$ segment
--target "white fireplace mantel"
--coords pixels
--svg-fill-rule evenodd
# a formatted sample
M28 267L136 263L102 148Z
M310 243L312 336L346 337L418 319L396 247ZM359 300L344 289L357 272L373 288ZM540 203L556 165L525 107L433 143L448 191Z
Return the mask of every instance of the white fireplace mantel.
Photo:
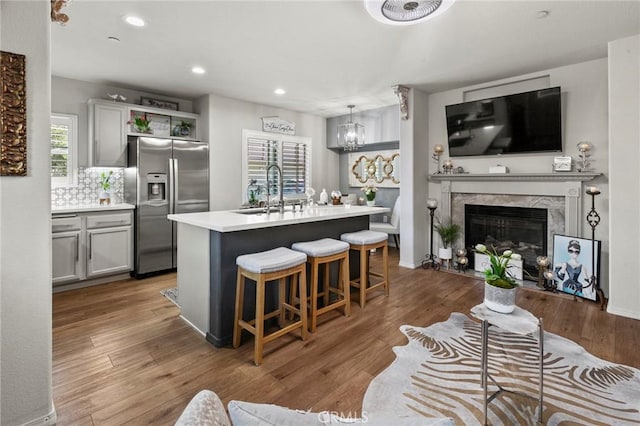
M451 217L452 199L452 194L457 193L488 194L528 195L553 196L561 196L565 198L565 232L570 235L581 235L583 218L582 213L583 196L584 192L582 186L583 182L589 181L601 175L601 173L589 172L557 172L559 173L520 174L516 173L494 174L436 174L427 176L429 180L441 184L441 211Z

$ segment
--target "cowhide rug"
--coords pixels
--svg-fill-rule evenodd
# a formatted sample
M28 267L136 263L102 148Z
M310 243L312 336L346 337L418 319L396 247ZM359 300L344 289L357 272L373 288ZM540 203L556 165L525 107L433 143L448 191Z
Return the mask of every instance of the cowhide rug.
M450 417L459 425L482 424L483 392L480 384L481 324L459 313L453 313L447 321L424 328L405 325L400 328L409 340L407 346L393 347L397 359L372 381L364 397L363 412L383 411L420 424L420 419ZM544 402L543 419L545 424L615 425L640 424L640 370L634 368L605 361L590 354L574 342L545 331L544 342ZM503 388L536 396L538 388L538 346L534 336L521 336L489 327L490 348L489 365L490 374ZM489 405L488 422L493 425L516 425L537 424L537 400L502 391ZM498 388L489 380L489 395Z

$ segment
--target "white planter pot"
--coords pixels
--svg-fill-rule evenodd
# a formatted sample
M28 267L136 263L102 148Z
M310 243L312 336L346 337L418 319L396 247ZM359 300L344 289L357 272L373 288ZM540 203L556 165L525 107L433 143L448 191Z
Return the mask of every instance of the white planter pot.
M517 287L510 289L506 289L493 286L485 282L484 304L490 309L500 313L512 313L515 308L516 291Z
M452 259L452 249L450 248L439 248L439 258L444 260L448 260Z
M105 204L109 205L111 200L111 196L110 192L106 191L101 191L99 194L99 203L100 205Z
M370 200L372 201L367 200L366 202L367 206L375 206L375 200Z

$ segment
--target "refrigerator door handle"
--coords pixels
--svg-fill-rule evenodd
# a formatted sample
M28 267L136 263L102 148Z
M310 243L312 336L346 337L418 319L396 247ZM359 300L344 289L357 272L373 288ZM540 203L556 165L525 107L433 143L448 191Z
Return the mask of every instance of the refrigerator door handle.
M178 192L179 184L179 176L178 159L175 158L171 161L173 161L173 171L174 175L173 180L173 197L172 201L174 212L176 211L177 206L179 198L179 190Z
M168 161L169 180L168 178L169 188L168 200L169 208L169 214L173 214L175 212L174 203L176 199L175 192L174 193L176 185L174 181L175 175L173 159L169 158Z

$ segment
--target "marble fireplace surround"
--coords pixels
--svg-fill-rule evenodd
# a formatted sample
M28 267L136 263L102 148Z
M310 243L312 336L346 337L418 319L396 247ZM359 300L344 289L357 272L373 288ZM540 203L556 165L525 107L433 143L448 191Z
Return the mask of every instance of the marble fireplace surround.
M601 175L597 173L557 172L559 173L529 174L438 174L429 176L430 181L441 184L440 215L450 218L464 228L464 204L498 205L540 208L546 208L548 213L547 253L552 254L553 234L581 235L584 218L582 205L585 192L583 183Z

